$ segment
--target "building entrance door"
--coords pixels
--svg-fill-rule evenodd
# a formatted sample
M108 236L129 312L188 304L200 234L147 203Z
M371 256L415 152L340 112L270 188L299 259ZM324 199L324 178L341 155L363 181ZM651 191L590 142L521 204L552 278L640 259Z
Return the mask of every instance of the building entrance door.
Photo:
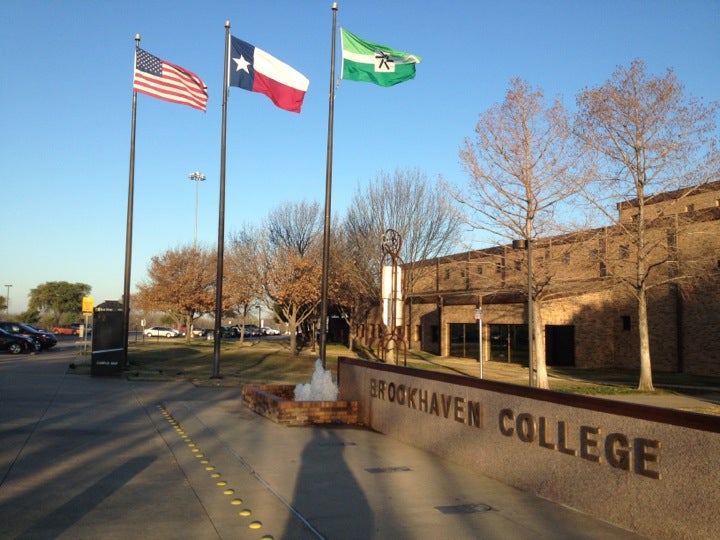
M546 347L546 362L548 366L575 366L575 359L574 326L568 325L548 325L545 327Z
M479 332L478 323L449 323L450 339L450 356L479 359Z
M528 360L528 338L527 325L492 324L488 325L490 340L490 361L497 361L527 364Z

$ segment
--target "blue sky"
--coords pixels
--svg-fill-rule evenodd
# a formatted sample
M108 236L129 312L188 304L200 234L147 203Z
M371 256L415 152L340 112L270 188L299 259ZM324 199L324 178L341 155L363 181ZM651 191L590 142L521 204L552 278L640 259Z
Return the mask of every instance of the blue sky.
M210 95L207 113L138 94L136 149L132 285L144 279L150 257L194 241L195 184L187 178L196 169L208 177L199 187L198 241L209 246L216 244L218 219L224 24L229 19L232 34L263 49L305 74L311 81L301 115L277 109L264 95L231 88L228 105L225 231L230 233L246 224L261 225L271 210L287 200L324 200L332 12L330 0L220 1L153 0L112 2L85 0L4 0L0 22L2 68L0 150L4 170L0 178L0 295L10 283L10 312L24 311L30 289L44 282L60 280L91 284L95 303L120 298L123 287L132 94L134 35L140 33L142 49L195 72L208 84ZM720 100L720 2L713 0L493 1L339 0L338 25L368 40L422 56L416 79L388 89L344 80L336 87L332 211L342 216L356 189L383 171L416 167L433 179L440 174L456 184L466 181L457 155L464 138L472 135L479 113L503 99L511 77L522 77L551 97L559 94L571 110L579 90L605 82L616 68L640 57L657 76L671 66L691 96ZM340 54L338 41L336 73L339 77Z

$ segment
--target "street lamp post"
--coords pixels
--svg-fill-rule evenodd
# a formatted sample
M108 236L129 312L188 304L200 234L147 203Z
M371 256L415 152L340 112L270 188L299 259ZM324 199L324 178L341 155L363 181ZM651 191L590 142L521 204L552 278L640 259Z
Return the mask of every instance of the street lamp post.
M197 246L197 234L198 212L198 187L200 182L205 181L206 177L205 175L197 171L190 174L189 177L190 180L195 181L196 185L195 210L194 233L194 242L193 246L195 250Z
M9 313L10 299L10 289L12 286L12 284L5 284L6 290L7 291L6 296L6 311L8 315Z

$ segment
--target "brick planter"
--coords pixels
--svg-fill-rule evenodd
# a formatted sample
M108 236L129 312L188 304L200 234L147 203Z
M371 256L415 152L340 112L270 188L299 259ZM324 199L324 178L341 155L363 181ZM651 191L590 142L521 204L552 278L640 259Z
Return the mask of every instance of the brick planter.
M295 385L245 385L242 392L243 403L251 410L266 417L279 424L293 426L323 424L344 424L357 425L359 421L359 401L294 401Z

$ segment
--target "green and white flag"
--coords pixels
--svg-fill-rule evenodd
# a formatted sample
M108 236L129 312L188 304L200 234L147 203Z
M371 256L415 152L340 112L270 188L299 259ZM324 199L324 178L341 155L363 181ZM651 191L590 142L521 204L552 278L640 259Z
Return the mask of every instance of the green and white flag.
M387 87L415 78L415 64L421 62L421 58L415 55L394 50L388 47L363 40L348 31L341 29L342 51L342 79L368 82Z

